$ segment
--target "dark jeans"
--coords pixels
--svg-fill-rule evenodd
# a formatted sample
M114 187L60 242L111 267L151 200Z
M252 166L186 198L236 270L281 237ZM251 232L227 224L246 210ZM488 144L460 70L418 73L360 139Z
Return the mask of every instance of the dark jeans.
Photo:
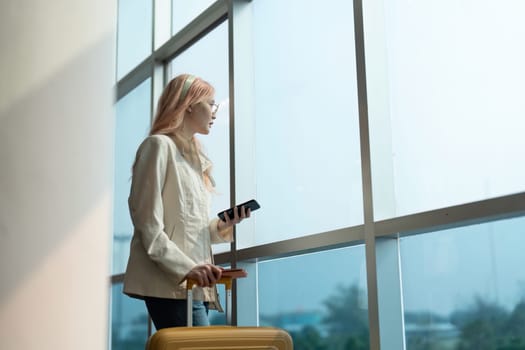
M164 328L175 327L182 327L187 326L187 303L185 299L171 299L151 297L143 297L150 316L157 330ZM208 313L208 302L194 301L193 304L193 326L209 326Z

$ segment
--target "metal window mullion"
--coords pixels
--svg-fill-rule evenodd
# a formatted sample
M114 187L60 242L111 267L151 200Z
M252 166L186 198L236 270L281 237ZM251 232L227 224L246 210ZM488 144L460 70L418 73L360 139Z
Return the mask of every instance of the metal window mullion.
M155 60L160 61L168 61L172 59L178 54L219 25L228 17L228 7L225 1L217 1L209 7L187 25L179 31L154 52Z
M401 236L431 232L487 222L523 216L525 215L525 192L516 194L420 213L378 221L374 222L374 228L376 239L389 236L395 237L399 234ZM257 260L264 260L321 251L334 248L362 244L364 240L364 225L349 227L265 244L237 250L237 261ZM221 264L230 263L230 257L229 253L216 254L216 261Z
M151 95L150 106L151 108L150 121L152 125L156 111L157 103L167 82L166 77L165 70L166 72L166 66L161 62L153 62L151 69L151 77L152 81L151 86Z
M232 207L241 199L256 198L255 133L254 87L252 27L252 12L251 4L246 1L236 1L228 0L228 46L230 121L230 199ZM238 307L239 303L239 295L243 295L242 321L253 325L253 320L257 318L257 301L253 293L256 283L257 276L253 275L246 281L245 290L239 291L237 283L233 283L232 321L237 325L239 321ZM255 226L255 220L250 220L241 226L234 229L234 238L229 256L231 266L236 267L238 263L237 249L238 242L237 238L238 234L244 238L254 236ZM247 268L256 272L256 267L243 264ZM250 309L246 309L247 305L251 305ZM242 118L235 118L242 115ZM252 303L247 303L248 299Z
M380 350L380 338L378 304L378 291L376 257L376 247L374 226L373 219L373 205L370 152L368 117L368 109L366 79L366 74L363 21L362 0L354 0L354 25L357 83L359 114L360 142L363 194L364 223L367 278L368 306L370 341L370 349L375 350Z
M250 261L259 260L259 261L321 251L331 249L338 248L360 244L364 243L364 226L360 225L352 227L341 229L280 241L238 250L236 254L238 261ZM230 256L229 252L215 255L216 262L221 264L229 262Z
M369 286L375 284L377 307L377 346L385 348L400 350L405 349L403 298L399 242L399 236L393 232L387 237L378 237L377 226L373 218L378 214L396 216L392 148L391 123L389 114L389 102L387 58L385 48L386 40L383 0L371 0L365 2L366 8L363 8L363 1L359 5L360 22L356 34L362 37L358 45L362 45L361 57L361 68L364 73L362 78L366 116L365 133L366 139L364 143L367 147L363 164L366 168L364 173L368 178L362 180L366 183L364 196L369 197L369 202L365 206L365 223L367 235L367 266L374 264L375 270L369 277ZM373 192L381 194L381 199L377 204L373 202ZM367 25L366 56L364 36L366 23ZM372 144L371 131L373 132L376 142ZM374 236L373 246L368 244ZM368 91L374 92L368 97ZM371 162L373 153L375 162ZM369 327L375 327L372 322Z
M116 101L121 99L147 79L151 76L152 56L150 56L145 59L130 72L118 81L116 85Z
M232 0L227 0L228 14L228 65L229 87L229 102L230 106L229 113L229 142L230 164L230 204L232 208L236 202L235 149L235 67L234 56L235 52L234 47L234 24L233 15L234 10ZM231 311L232 321L231 325L237 325L237 286L235 282L232 287L232 306ZM230 246L230 252L229 256L230 264L234 269L237 265L237 260L236 253L237 249L236 242L236 227L234 227L233 232L234 239Z
M116 85L116 97L117 101L126 95L152 75L153 65L159 62L166 63L187 47L224 21L227 17L228 13L228 9L226 1L217 1L208 8L180 31L157 49L153 50L155 43L155 37L152 38L152 54L146 58L131 71L118 81ZM156 23L152 21L154 27ZM153 31L155 34L155 26Z
M376 236L386 236L399 233L403 236L406 235L433 232L458 227L521 216L525 215L525 192L515 194L469 203L394 218L382 220L375 223Z
M172 0L153 0L153 27L152 34L153 32L152 43L152 53L165 42L168 41L171 36L172 12Z
M156 110L156 106L164 88L167 84L166 77L166 72L167 68L164 61L158 59L158 55L156 49L162 41L164 41L171 36L171 0L152 0L153 11L152 32L152 52L150 61L151 90L151 96L150 105L151 111L150 120L152 125Z

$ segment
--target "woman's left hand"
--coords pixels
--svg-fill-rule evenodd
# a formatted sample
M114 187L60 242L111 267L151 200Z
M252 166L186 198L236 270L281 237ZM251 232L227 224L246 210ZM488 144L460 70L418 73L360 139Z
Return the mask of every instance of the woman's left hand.
M231 227L245 219L250 217L251 211L249 208L247 209L243 206L242 205L240 211L236 206L234 209L234 217L230 218L226 212L224 215L225 222L219 219L217 226L218 230L221 231L227 228Z

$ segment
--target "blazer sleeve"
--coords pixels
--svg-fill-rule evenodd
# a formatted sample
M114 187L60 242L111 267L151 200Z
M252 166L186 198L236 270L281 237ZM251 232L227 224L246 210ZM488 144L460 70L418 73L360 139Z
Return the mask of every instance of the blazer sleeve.
M149 258L153 261L163 270L173 277L176 283L180 283L190 270L197 264L189 257L170 239L164 228L164 212L162 196L162 191L165 181L169 146L166 141L159 137L150 136L142 143L137 152L136 160L134 165L131 189L129 200L130 213L135 230L134 234L140 239Z
M219 243L223 243L232 242L233 240L233 227L230 227L219 231L217 226L219 218L215 218L210 221L209 227L210 235L210 239L213 244Z

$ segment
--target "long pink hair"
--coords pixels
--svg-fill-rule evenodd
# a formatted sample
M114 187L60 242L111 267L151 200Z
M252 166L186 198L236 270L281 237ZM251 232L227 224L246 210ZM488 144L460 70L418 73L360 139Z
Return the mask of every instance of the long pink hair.
M164 90L158 102L156 114L150 131L150 135L157 134L175 135L179 131L182 126L186 110L192 105L203 101L207 98L214 95L215 90L209 83L197 77L187 74L181 74L170 81ZM183 91L184 83L190 79L194 79L189 88L185 89L184 94L181 100L181 95Z
M173 136L176 143L180 150L182 150L182 140L179 136L179 132L182 130L184 118L187 110L191 105L204 101L208 98L213 96L215 92L214 88L209 83L198 77L188 74L181 74L170 81L164 90L158 102L157 109L149 135L161 134ZM201 145L194 136L191 141L188 157L188 160L195 165L199 165L200 159ZM211 167L204 170L204 178L206 186L209 190L213 190L213 180L211 180Z

